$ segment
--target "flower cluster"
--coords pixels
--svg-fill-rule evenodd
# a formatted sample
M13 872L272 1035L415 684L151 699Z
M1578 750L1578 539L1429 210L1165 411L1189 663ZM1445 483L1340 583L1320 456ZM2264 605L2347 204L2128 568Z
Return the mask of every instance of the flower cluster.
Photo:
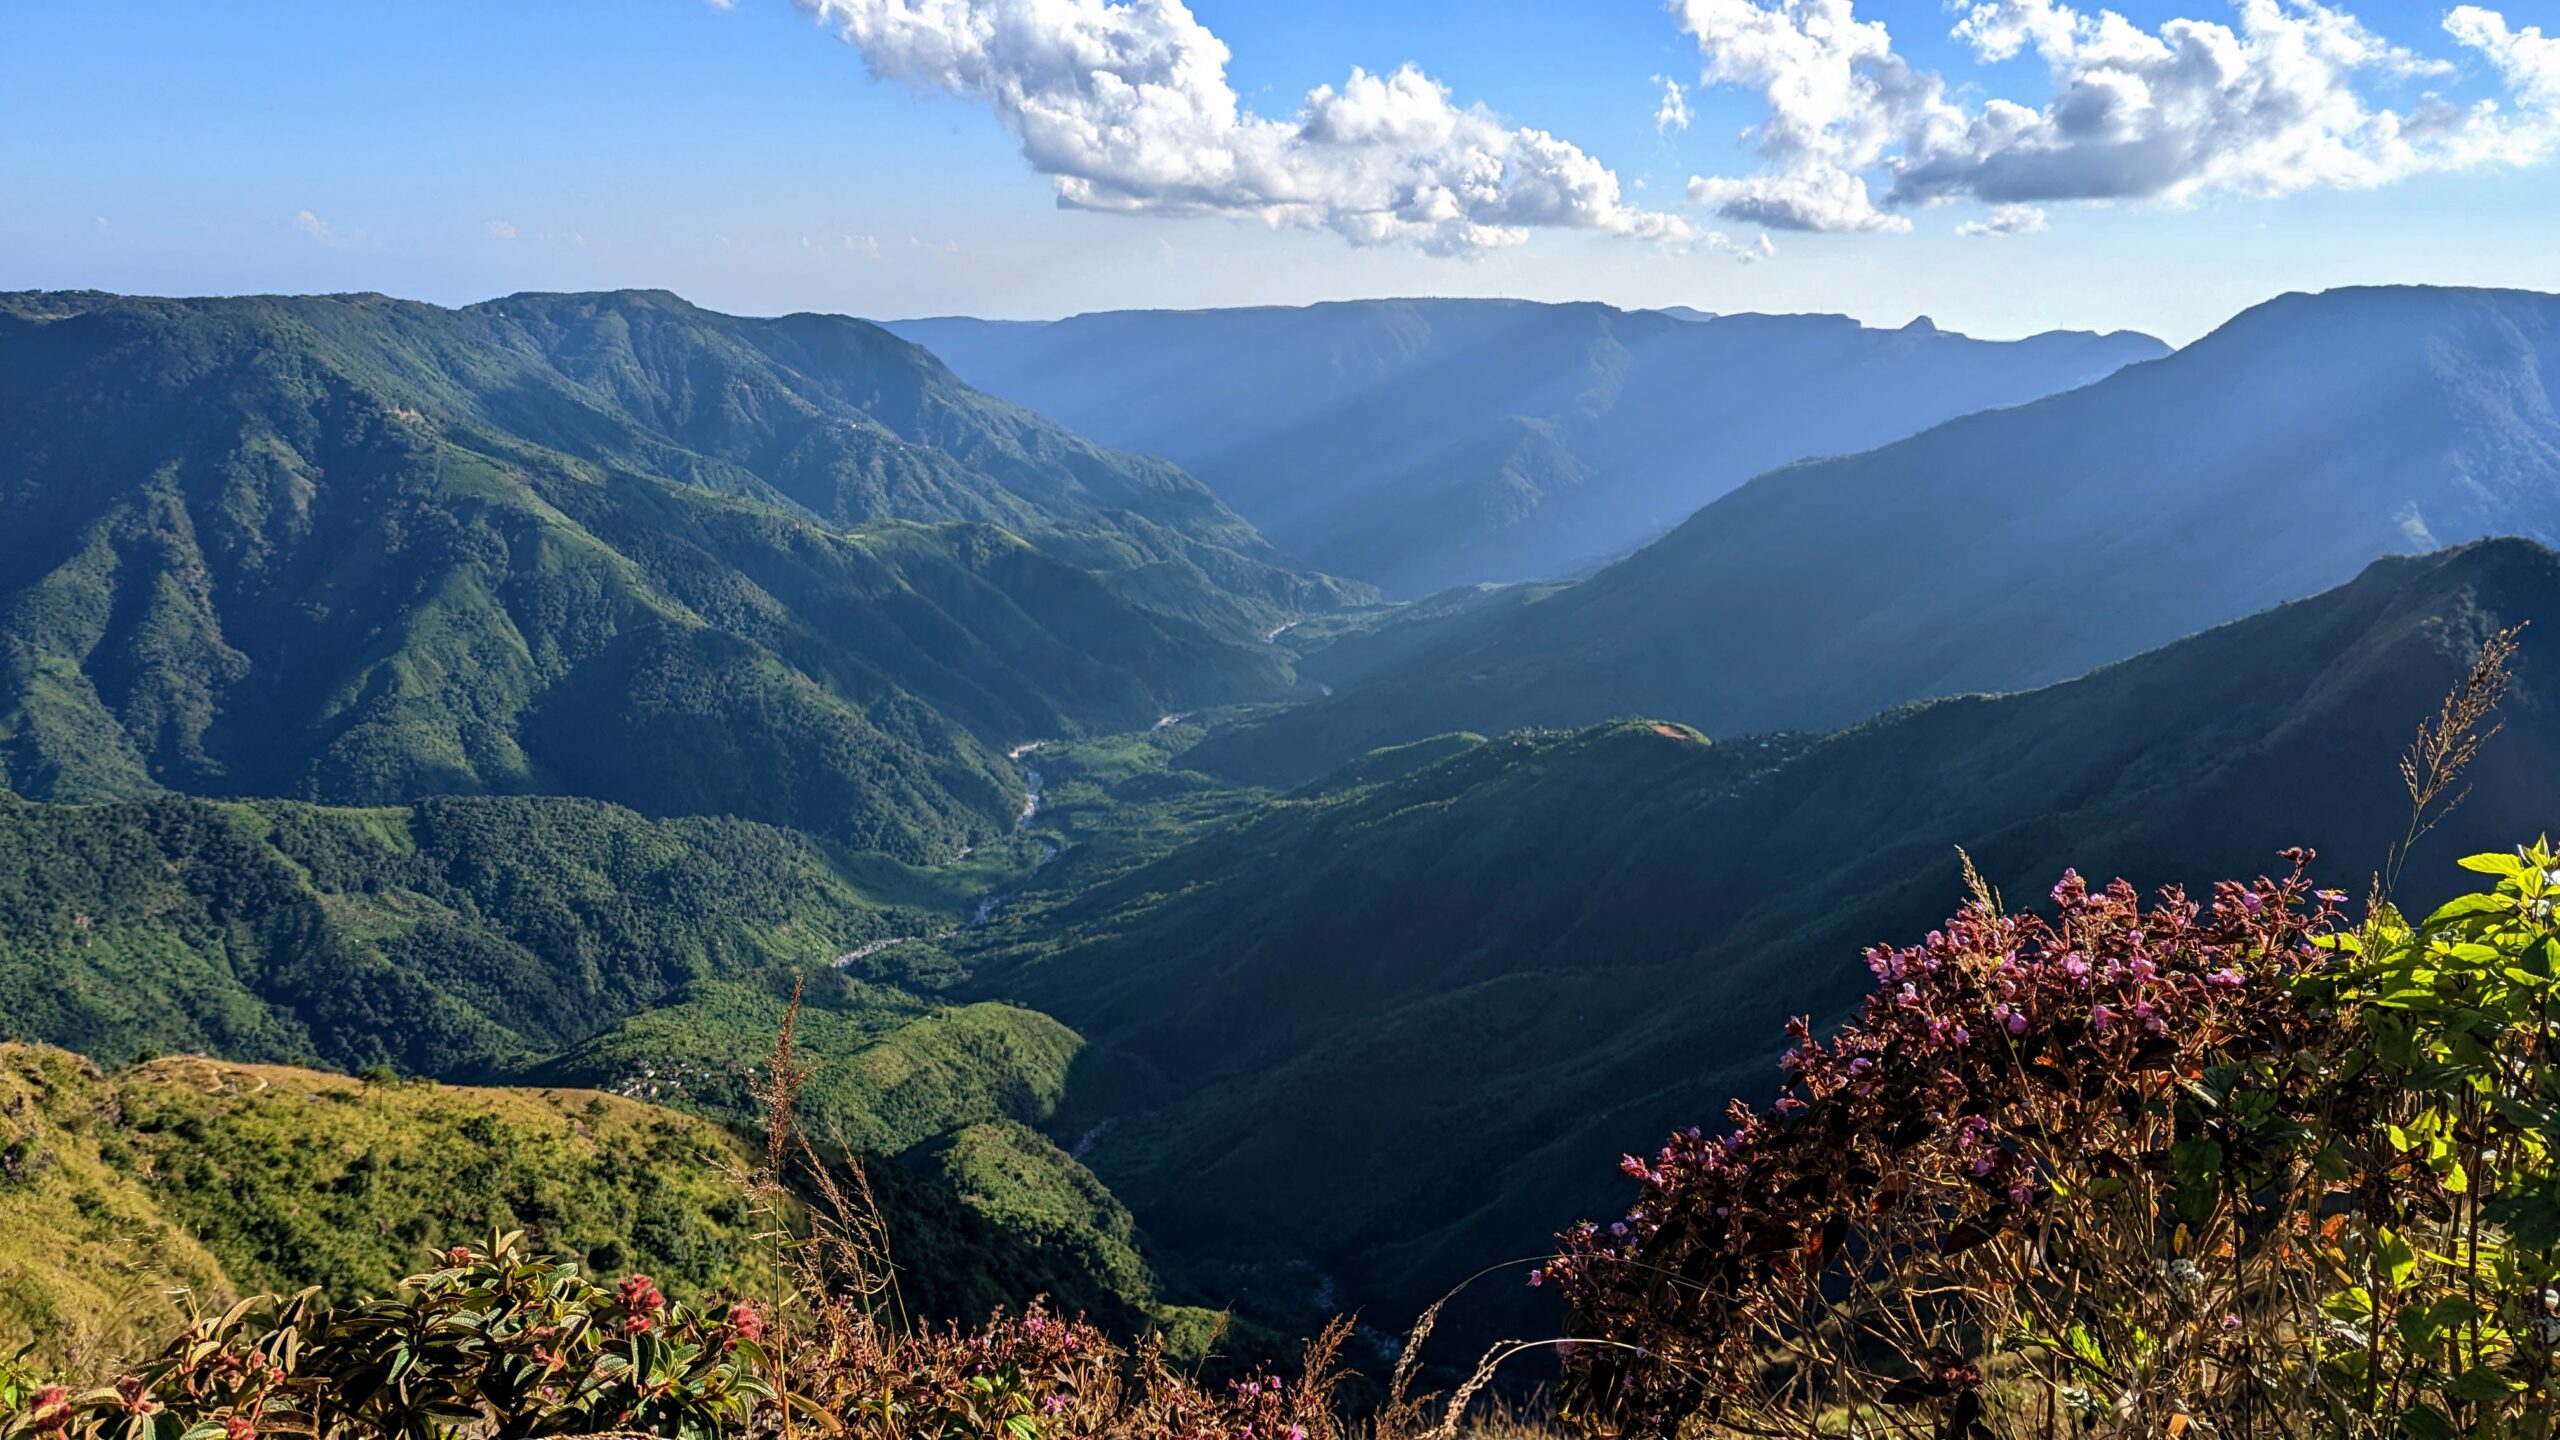
M2289 878L2218 886L2209 902L2170 889L2149 906L2123 881L2098 888L2069 873L2052 889L2050 915L2002 912L1986 895L1915 945L1869 951L1876 986L1856 1020L1828 1038L1792 1021L1780 1096L1764 1109L1736 1102L1724 1133L1684 1129L1652 1156L1623 1158L1638 1195L1623 1219L1575 1228L1534 1283L1559 1285L1575 1308L1573 1376L1578 1414L1614 1427L1693 1414L1810 1413L1841 1405L1920 1406L1946 1423L1979 1407L1979 1369L1966 1336L1985 1321L1954 1299L1979 1286L2012 1325L2020 1277L2057 1274L2056 1227L2081 1229L2135 1188L2157 1203L2162 1224L2139 1223L2118 1238L2135 1249L2175 1248L2212 1218L2225 1178L2282 1167L2293 1135L2279 1126L2243 1126L2196 1095L2231 1080L2223 1066L2295 1053L2320 1027L2289 982L2323 955L2315 941L2335 925L2334 900L2311 890L2298 852Z
M73 1440L175 1440L219 1434L227 1440L279 1433L326 1437L483 1431L502 1434L587 1433L611 1429L695 1436L744 1428L760 1402L771 1399L763 1311L744 1303L697 1309L671 1303L646 1276L634 1276L612 1291L591 1283L570 1266L528 1251L521 1234L508 1234L483 1249L461 1245L440 1253L441 1268L407 1279L395 1294L339 1308L311 1289L290 1297L256 1296L188 1327L150 1364L86 1394L46 1385L16 1416L0 1413L0 1434L66 1435Z

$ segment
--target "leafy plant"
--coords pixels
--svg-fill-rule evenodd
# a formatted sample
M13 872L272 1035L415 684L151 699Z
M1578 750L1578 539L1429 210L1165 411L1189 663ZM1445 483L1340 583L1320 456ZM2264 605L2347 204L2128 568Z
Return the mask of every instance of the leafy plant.
M455 1247L437 1269L411 1277L390 1296L335 1308L315 1290L249 1298L184 1330L149 1366L78 1396L52 1385L0 1413L0 1434L156 1440L241 1440L258 1433L425 1437L462 1433L523 1437L628 1430L685 1438L735 1432L771 1389L764 1376L765 1309L741 1300L698 1311L669 1301L645 1275L608 1290L584 1278L575 1266L530 1253L519 1231L495 1237L486 1248Z

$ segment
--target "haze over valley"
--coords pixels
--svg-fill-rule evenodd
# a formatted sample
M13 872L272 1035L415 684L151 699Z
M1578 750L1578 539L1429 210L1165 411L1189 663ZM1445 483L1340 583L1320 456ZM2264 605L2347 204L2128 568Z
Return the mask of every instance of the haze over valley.
M2082 11L2047 1L1683 0L1657 7L1239 6L1169 0L761 0L457 7L426 25L256 1L249 27L190 10L151 29L71 10L0 21L0 106L16 201L0 222L0 1440L439 1440L513 1435L1028 1440L2542 1435L2560 1406L2560 853L2560 206L2560 34L2481 5L2361 16L2306 0Z

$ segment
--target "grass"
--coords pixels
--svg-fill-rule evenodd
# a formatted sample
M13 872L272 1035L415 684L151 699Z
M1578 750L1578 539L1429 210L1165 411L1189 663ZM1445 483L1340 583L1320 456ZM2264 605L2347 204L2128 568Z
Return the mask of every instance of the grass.
M170 1058L111 1073L58 1049L2 1044L0 1051L0 1329L0 1352L32 1341L47 1361L86 1370L133 1352L194 1306L218 1306L241 1291L323 1285L339 1295L386 1289L434 1249L522 1226L553 1252L580 1257L601 1271L646 1270L685 1294L737 1288L753 1278L755 1222L714 1166L745 1154L727 1130L700 1120L597 1092L375 1083L298 1068Z

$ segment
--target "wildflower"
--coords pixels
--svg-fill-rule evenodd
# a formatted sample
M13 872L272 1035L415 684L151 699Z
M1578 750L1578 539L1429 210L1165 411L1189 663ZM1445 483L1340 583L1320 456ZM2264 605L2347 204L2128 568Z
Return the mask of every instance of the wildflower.
M2023 1035L2028 1028L2028 1020L2023 1012L2013 1011L2007 1018L2006 1027L2012 1036Z
M2102 1030L2108 1028L2113 1022L2114 1012L2108 1004L2100 1003L2092 1006L2088 1017L2092 1028Z
M34 1393L30 1407L26 1413L28 1422L33 1430L39 1433L64 1428L72 1416L68 1391L65 1386L56 1384L39 1387Z
M1631 1229L1624 1221L1612 1223L1610 1230L1612 1237L1622 1239L1629 1235Z
M2209 985L2226 988L2237 988L2245 986L2247 979L2235 968L2227 967L2221 970L2213 972L2206 977Z
M458 1267L468 1264L472 1253L467 1245L454 1245L447 1250L444 1257L449 1266Z
M1064 1411L1069 1405L1069 1398L1063 1393L1053 1393L1043 1398L1042 1407L1045 1413L1054 1416Z
M2252 914L2259 913L2263 907L2263 899L2253 890L2244 890L2239 897L2240 903L2245 910Z
M140 1376L126 1375L117 1380L114 1388L121 1408L129 1415L148 1415L156 1412L162 1407L148 1395L146 1382Z
M255 1422L247 1416L235 1415L226 1419L224 1428L226 1440L254 1440L258 1432Z
M2244 1321L2235 1313L2225 1313L2221 1318L2220 1322L2221 1328L2227 1331L2235 1331L2241 1329Z
M1530 1270L1526 1281L1531 1288L1538 1288L1544 1286L1546 1279L1546 1271L1541 1268Z
M1620 1169L1630 1177L1640 1180L1648 1178L1650 1171L1645 1162L1631 1154L1624 1154L1620 1163Z

